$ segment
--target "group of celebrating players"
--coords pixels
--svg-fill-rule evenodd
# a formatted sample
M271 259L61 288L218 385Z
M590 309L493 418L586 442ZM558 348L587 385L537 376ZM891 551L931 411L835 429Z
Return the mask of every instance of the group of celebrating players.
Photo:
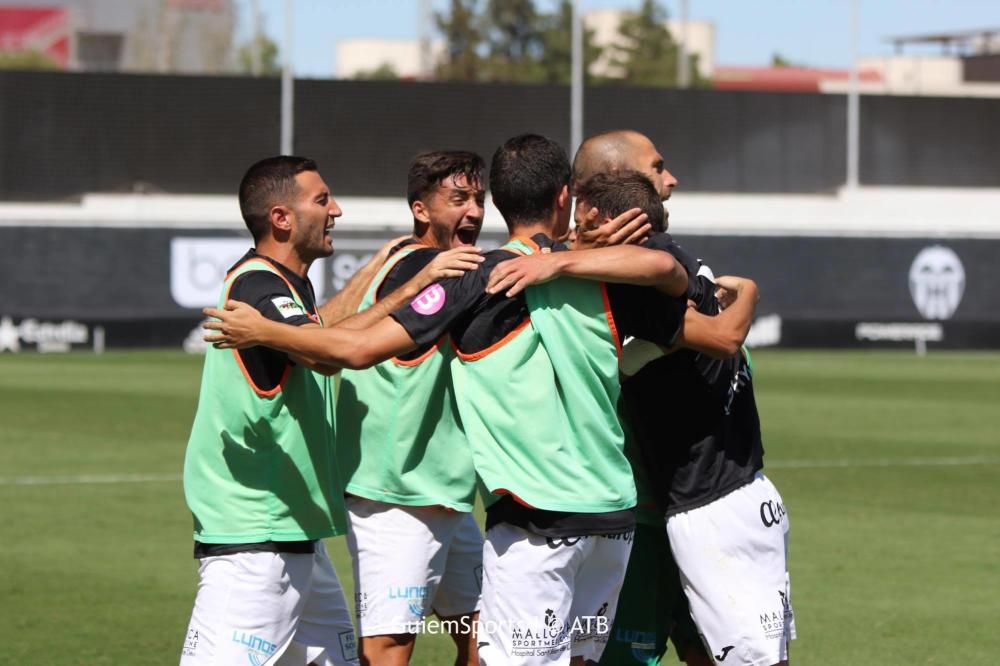
M686 664L783 665L794 630L787 570L788 519L778 490L766 479L750 357L743 346L758 298L756 284L745 278L718 276L668 234L664 203L677 183L649 138L632 131L614 131L586 139L571 164L559 144L531 133L511 138L495 150L487 188L511 235L504 246L484 254L475 245L483 220L487 184L482 157L464 150L423 153L414 158L407 180L414 234L388 243L332 299L318 305L306 275L311 262L334 252L330 233L341 211L312 161L286 155L252 165L239 186L240 208L255 244L225 278L218 307L206 309L209 347L184 469L185 494L192 513L200 580L180 664L406 665L421 632L449 632L457 648L455 664L657 664L669 637ZM354 575L356 631L322 539L346 534ZM471 512L477 490L486 506L485 539Z

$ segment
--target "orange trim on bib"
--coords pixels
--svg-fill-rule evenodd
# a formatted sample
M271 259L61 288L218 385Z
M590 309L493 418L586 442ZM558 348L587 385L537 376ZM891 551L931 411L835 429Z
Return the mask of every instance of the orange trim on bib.
M414 367L425 361L437 352L444 338L448 334L444 334L435 344L417 358L408 360L404 360L394 356L391 360L395 365L403 367Z
M270 398L278 394L282 389L287 380L291 370L292 364L291 360L287 358L282 376L278 383L273 389L265 390L256 385L244 364L238 349L233 349L232 352L239 368L253 391L260 397ZM236 266L226 275L227 282L233 274L243 266L251 262L259 260L273 267L276 275L286 284L293 295L297 297L300 303L303 299L287 278L281 274L280 270L275 266L274 262L261 256L256 256ZM223 308L228 299L235 280L228 286L223 303ZM318 315L307 314L311 319L318 320Z
M491 494L500 495L508 495L517 503L530 509L537 509L534 506L526 502L518 496L510 491L504 488L498 488Z
M612 311L610 301L607 290L607 284L601 281L600 285L603 303L610 330L614 341L617 356L620 364L622 358L622 347L618 331Z
M471 354L464 353L452 342L452 346L456 354L460 360L468 362L479 360L496 351L508 343L526 327L530 324L530 318L527 318L514 329L508 333L502 338L485 349Z
M508 241L508 243L512 241L518 241L533 248L537 252L541 252L540 246L531 238L520 236L512 236ZM515 252L524 255L525 253L519 250L509 248L505 245L498 249L500 249Z
M391 257L386 261L396 261L389 269L384 271L377 283L373 283L369 286L372 296L372 306L379 302L378 292L384 282L395 267L404 260L406 256L423 249L437 249L429 245L419 242L414 242L402 247ZM388 359L394 364L401 367L414 367L427 360L439 349L443 336L432 347L415 359L405 360L395 357ZM409 249L406 255L401 253Z

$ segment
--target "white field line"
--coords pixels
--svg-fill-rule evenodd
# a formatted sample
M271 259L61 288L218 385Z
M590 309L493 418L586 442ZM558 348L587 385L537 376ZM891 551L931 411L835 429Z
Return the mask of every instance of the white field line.
M764 469L818 469L916 467L989 465L1000 465L1000 457L975 456L969 457L895 458L872 459L780 460L768 462ZM174 482L182 480L181 474L119 474L115 475L85 475L0 477L0 486L71 485L120 484L129 483Z
M127 483L172 482L180 481L183 477L179 474L115 474L113 475L68 475L0 477L0 486L68 485L122 484Z
M958 466L979 465L993 465L1000 464L1000 457L978 456L968 457L947 457L859 459L778 460L765 463L765 469L819 469L842 468L875 468L908 467Z

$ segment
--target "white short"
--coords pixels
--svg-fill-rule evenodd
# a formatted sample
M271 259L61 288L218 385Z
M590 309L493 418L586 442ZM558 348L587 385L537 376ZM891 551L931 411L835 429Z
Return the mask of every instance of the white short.
M509 666L521 664L568 664L572 655L598 662L605 648L625 573L634 535L632 531L620 535L559 538L544 537L507 524L500 524L487 531L484 557L483 600L478 628L479 662L487 666Z
M778 490L761 472L753 481L702 507L669 517L666 523L668 536L694 620L716 663L756 666L776 663L787 658L789 641L795 638L794 617L791 604L787 559L789 523L786 511Z
M200 582L180 661L181 666L263 666L303 666L314 663L324 666L358 665L356 639L343 591L323 545L320 541L314 554L271 553L241 553L200 559Z
M434 611L441 618L468 615L478 610L482 580L482 559L483 537L472 515L435 506L412 507L385 503L358 497L348 497L347 505L350 528L347 538L355 581L358 634L362 637L419 632L420 619Z

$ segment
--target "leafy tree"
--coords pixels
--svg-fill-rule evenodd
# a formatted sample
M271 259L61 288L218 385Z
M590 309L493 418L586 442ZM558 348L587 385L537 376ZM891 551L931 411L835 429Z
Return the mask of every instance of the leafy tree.
M572 17L573 9L571 0L561 0L555 13L542 18L541 40L543 45L540 63L541 81L546 83L569 84L571 80L572 52ZM586 83L599 83L598 78L590 74L589 70L592 63L600 58L603 49L594 43L594 30L584 28L583 41L584 65L584 75Z
M619 26L620 44L613 47L612 64L622 72L621 80L627 84L651 86L677 86L677 73L678 47L666 26L667 10L656 0L643 0L638 11L624 16ZM697 57L690 57L688 62L689 70L689 80L695 85L701 84L697 71Z
M33 50L28 51L8 52L0 52L0 69L41 70L51 70L60 69L60 65L43 53Z
M444 80L475 81L480 79L483 59L479 52L484 42L479 15L479 0L451 0L450 10L446 13L435 12L435 21L439 31L443 34L446 44L446 53L444 61L436 69L437 77Z
M254 69L254 39L256 39L259 52L260 75L275 75L280 73L282 68L279 58L279 50L278 45L264 34L257 35L257 37L239 47L237 56L240 71L247 74L252 74Z
M561 0L553 13L539 13L534 0L487 0L483 7L478 0L452 0L449 12L437 15L437 24L447 43L447 57L437 70L438 78L446 80L569 84L571 76L572 0ZM584 30L585 69L599 58L602 51L594 42L592 30ZM592 83L597 79L587 74L588 81Z
M772 54L771 62L771 66L775 68L792 67L798 66L783 56L779 53L776 52Z
M395 80L399 79L399 75L391 64L387 62L384 62L377 67L371 70L364 70L356 72L353 78L356 80Z
M539 65L543 48L539 27L540 18L533 0L488 0L483 18L484 33L488 55L484 63L484 74L487 79L497 81L531 82L540 79Z

